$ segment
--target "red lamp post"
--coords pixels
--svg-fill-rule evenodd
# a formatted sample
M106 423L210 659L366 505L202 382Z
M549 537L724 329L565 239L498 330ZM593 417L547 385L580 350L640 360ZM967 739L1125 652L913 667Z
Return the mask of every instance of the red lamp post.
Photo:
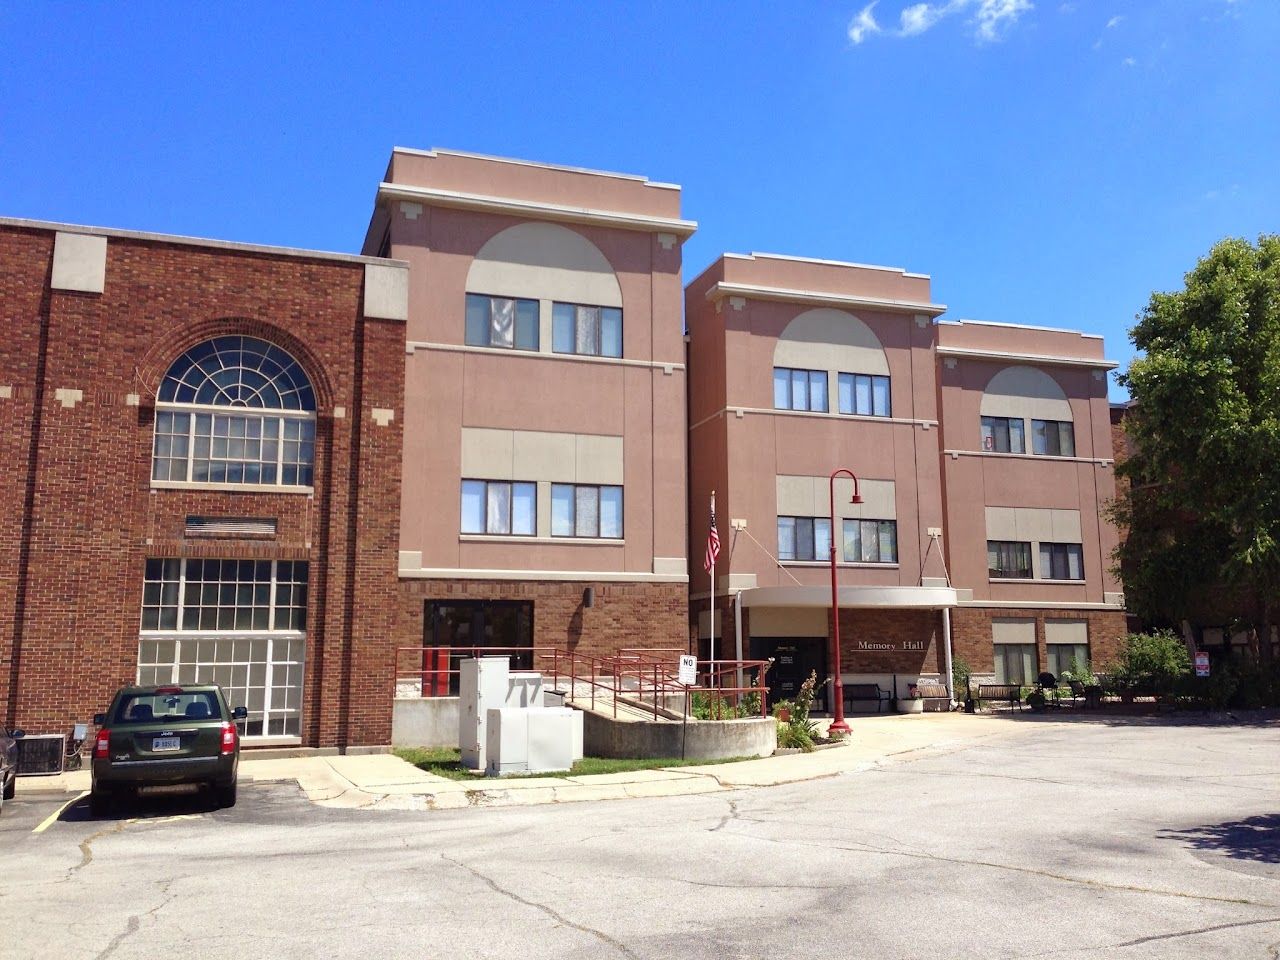
M833 654L832 659L834 674L833 692L834 700L834 719L829 729L829 735L837 737L847 736L851 732L844 715L843 696L843 686L841 674L839 612L838 598L836 537L837 533L834 494L834 485L837 475L847 475L853 482L853 492L850 503L855 504L861 503L862 499L858 491L858 480L855 474L848 469L840 468L831 473L829 480L830 494L830 559L832 600Z

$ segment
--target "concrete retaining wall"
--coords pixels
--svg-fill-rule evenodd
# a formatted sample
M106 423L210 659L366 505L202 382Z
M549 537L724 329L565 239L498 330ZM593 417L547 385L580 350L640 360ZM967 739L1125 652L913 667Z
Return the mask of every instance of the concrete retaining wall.
M457 747L459 742L460 712L460 697L428 697L424 698L398 698L394 700L392 719L392 745L398 747Z
M586 755L613 758L676 758L681 756L682 724L678 722L646 721L623 722L584 711L584 746ZM700 759L719 759L737 757L763 757L771 755L777 747L776 723L772 717L719 721L689 720L685 757Z

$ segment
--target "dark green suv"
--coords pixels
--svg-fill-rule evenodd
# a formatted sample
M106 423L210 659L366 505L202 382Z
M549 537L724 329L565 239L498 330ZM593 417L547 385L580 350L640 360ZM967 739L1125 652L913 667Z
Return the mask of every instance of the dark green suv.
M188 784L208 786L221 806L233 806L236 801L236 782L239 753L239 737L235 722L248 716L244 706L229 710L221 688L214 685L127 687L118 690L107 713L94 716L98 726L92 760L91 812L95 815L105 814L119 796L142 788Z

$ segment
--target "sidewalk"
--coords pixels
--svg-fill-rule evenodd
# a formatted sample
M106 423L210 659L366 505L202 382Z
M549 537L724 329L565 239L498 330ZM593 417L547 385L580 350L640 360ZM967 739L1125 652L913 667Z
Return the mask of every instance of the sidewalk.
M577 801L689 795L810 780L865 770L908 754L952 750L979 739L1016 733L1021 727L996 717L955 713L861 717L852 720L853 734L846 744L805 754L795 754L736 762L578 777L556 776L456 781L424 772L390 754L257 759L245 753L239 769L240 783L296 781L311 801L325 806L367 809L428 810L573 802ZM54 777L22 778L18 785L19 794L76 793L89 790L89 772L82 770Z

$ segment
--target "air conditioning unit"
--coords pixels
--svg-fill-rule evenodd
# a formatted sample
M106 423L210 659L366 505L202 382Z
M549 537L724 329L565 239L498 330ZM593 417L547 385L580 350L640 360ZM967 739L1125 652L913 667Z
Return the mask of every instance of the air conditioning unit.
M33 735L28 734L16 740L17 748L17 775L24 776L57 775L63 773L65 753L65 738L63 734Z
M503 708L490 710L487 719L486 776L500 776L513 773L563 772L570 770L581 745L582 712L567 708Z
M491 709L505 704L508 696L510 664L508 656L467 659L460 661L459 743L462 766L480 771L486 768L487 716Z

